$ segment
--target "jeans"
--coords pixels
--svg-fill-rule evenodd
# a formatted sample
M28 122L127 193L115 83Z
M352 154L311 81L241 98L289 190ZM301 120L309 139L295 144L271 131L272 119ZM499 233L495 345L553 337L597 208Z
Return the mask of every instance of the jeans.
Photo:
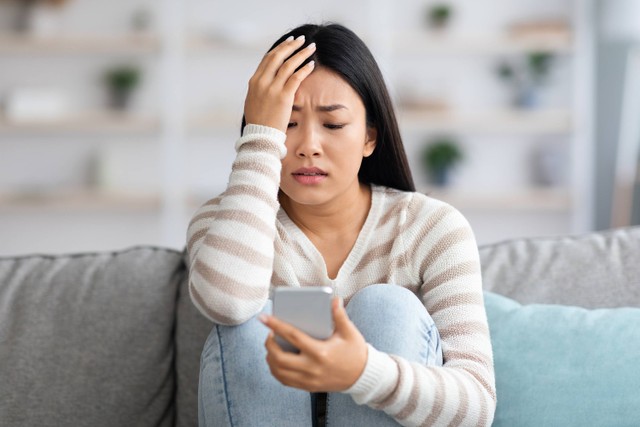
M271 375L266 360L266 350L264 346L269 330L255 317L238 326L215 325L205 344L201 359L199 387L199 423L201 427L308 426L315 424L312 420L312 395L308 392L282 385ZM400 356L410 361L432 366L443 364L440 337L433 321L418 298L410 291L398 285L369 285L352 297L346 308L349 317L370 345L381 351ZM326 426L398 426L396 422L384 412L362 405L357 405L349 395L342 393L327 393ZM264 313L271 313L271 301L263 309Z

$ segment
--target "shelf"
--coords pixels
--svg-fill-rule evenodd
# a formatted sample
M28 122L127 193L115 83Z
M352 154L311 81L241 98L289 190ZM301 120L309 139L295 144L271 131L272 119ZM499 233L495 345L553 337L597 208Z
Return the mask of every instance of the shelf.
M536 188L509 192L486 194L464 190L454 190L425 187L419 191L435 198L444 201L461 210L486 211L525 211L566 212L571 209L572 201L568 191L556 189Z
M269 46L263 37L253 40L226 40L220 37L216 37L204 35L191 35L185 38L185 44L186 52L194 54L222 53L227 54L232 54L236 53L241 54L245 53L260 54L264 54Z
M0 114L0 133L45 133L49 134L90 133L152 133L158 131L160 127L159 119L153 117L126 113L104 111L100 112L81 113L70 115L54 120L12 120Z
M86 190L70 190L66 191L36 192L30 193L0 194L0 212L7 213L55 211L72 212L117 211L136 212L159 211L161 204L160 196L150 195L144 195L124 194Z
M436 132L512 133L541 134L568 133L572 131L572 122L570 113L566 110L541 110L537 111L509 110L482 112L470 112L437 111L400 108L398 112L398 119L402 130L414 130ZM56 120L12 120L0 115L0 133L85 133L90 132L125 133L151 133L159 131L160 127L159 119L152 116L104 111L69 115ZM225 128L239 128L241 116L227 112L213 112L195 116L189 119L187 128L193 131L207 131Z
M123 54L129 55L152 54L160 51L160 43L157 37L150 35L136 34L116 36L83 35L61 36L43 38L34 36L7 34L1 34L0 39L0 54L49 55L68 54L73 55L80 54L84 55Z
M545 134L568 133L572 131L571 113L567 110L514 110L478 111L461 111L406 109L400 108L398 115L401 130L415 130L435 132L450 132L499 133Z
M394 39L392 49L399 54L466 55L497 55L536 52L541 51L559 54L570 54L573 49L572 37L568 34L554 34L530 36L510 36L460 35L436 34L424 32L398 34Z
M188 120L187 129L196 132L203 132L224 129L235 129L240 130L242 115L242 113L235 114L228 111L215 111L211 112L205 113L195 115Z
M461 133L465 132L484 133L561 134L572 132L571 116L568 110L500 110L484 112L474 111L422 110L415 108L399 108L398 113L398 118L401 130L414 130L432 132L452 132ZM194 131L200 131L215 130L223 128L236 128L240 126L240 120L241 116L227 112L213 112L196 116L190 119L188 128Z

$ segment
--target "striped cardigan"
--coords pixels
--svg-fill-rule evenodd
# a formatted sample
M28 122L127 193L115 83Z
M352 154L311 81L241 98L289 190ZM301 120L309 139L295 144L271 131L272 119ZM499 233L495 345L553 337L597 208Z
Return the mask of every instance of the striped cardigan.
M346 392L356 401L384 411L405 426L439 425L489 426L492 422L496 401L492 351L482 293L480 264L475 238L467 222L461 214L449 205L418 193L406 192L373 185L370 211L354 247L334 280L329 278L321 255L279 205L277 197L280 177L281 159L286 153L284 133L264 126L248 125L236 144L237 156L234 162L227 190L220 196L206 203L197 211L188 228L189 282L192 301L203 314L216 323L228 325L241 324L261 311L273 286L330 286L346 303L360 289L374 283L388 283L408 288L418 296L434 320L441 336L444 361L443 367L428 367L378 351L370 346L366 366L360 378Z

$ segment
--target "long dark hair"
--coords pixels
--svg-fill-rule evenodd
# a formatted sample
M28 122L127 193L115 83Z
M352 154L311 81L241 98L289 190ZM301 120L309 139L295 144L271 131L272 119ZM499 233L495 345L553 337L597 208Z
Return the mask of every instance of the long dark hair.
M332 23L324 25L307 24L296 28L280 37L269 50L270 51L290 36L305 35L305 44L300 49L313 42L317 44L316 52L306 61L314 60L317 67L322 66L340 75L359 95L365 107L367 126L377 128L377 137L375 150L370 156L364 158L358 174L360 182L364 183L382 185L406 191L415 191L414 185L390 96L380 70L371 52L362 40L352 31L341 25ZM247 124L243 116L242 128Z

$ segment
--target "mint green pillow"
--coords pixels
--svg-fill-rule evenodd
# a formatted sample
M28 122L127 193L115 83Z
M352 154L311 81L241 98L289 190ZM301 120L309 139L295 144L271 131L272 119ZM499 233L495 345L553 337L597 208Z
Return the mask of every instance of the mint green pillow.
M583 426L640 426L640 308L622 308L589 310L577 307L539 304L522 305L508 298L489 292L484 292L494 354L498 404L493 425L506 427Z

